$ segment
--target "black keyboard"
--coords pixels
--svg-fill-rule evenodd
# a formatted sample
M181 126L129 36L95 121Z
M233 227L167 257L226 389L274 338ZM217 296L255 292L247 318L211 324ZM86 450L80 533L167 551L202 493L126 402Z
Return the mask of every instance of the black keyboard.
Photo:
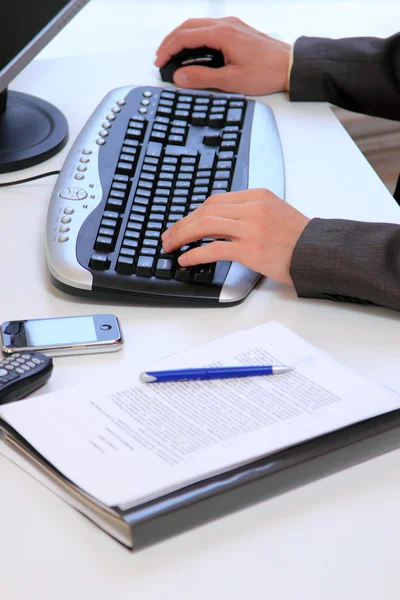
M194 246L212 243L212 238L199 240L172 253L164 253L160 235L168 227L200 206L209 195L260 187L269 188L283 199L284 191L284 169L279 136L271 108L239 95L153 87L128 87L111 91L92 115L71 149L53 192L47 219L47 259L53 282L64 291L144 304L207 305L228 306L242 301L255 285L260 275L236 263L224 261L192 267L181 267L177 261L179 254Z

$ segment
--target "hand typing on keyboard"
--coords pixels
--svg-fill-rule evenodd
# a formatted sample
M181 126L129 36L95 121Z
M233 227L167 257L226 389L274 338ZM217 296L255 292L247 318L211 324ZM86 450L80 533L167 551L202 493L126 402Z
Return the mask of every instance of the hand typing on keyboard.
M293 252L298 239L309 221L308 218L267 190L259 189L228 193L211 197L192 213L175 224L163 233L162 238L164 250L170 252L198 240L217 237L217 241L201 245L186 252L179 257L178 262L183 267L222 260L237 261L250 268L283 283L293 285L290 275L290 265Z
M290 264L294 248L309 219L285 203L267 189L234 192L209 197L200 207L165 231L162 237L164 252L170 252L206 238L208 243L202 243L180 255L178 262L183 268L225 260L238 262L255 271L291 285ZM190 19L170 33L162 42L157 52L156 66L162 67L176 54L185 48L206 46L223 51L226 66L214 69L201 66L192 66L179 69L174 76L175 83L184 87L213 88L249 94L266 94L287 89L290 60L290 45L274 39L250 27L235 17L219 19ZM220 240L209 243L212 238L220 238Z
M175 55L184 49L206 46L223 51L226 66L214 69L203 66L192 66L179 69L174 76L174 82L181 87L221 89L225 91L253 95L262 95L287 90L288 74L290 63L290 45L265 35L234 17L218 19L190 19L171 32L163 41L157 51L156 66L162 67Z

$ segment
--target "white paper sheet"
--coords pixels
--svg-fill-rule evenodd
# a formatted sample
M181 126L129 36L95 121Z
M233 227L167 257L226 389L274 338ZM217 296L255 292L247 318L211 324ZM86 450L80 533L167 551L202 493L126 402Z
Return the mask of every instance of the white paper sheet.
M134 505L260 457L361 420L399 408L400 394L377 385L346 368L278 323L270 322L161 361L147 368L175 368L247 364L284 364L296 367L294 371L281 375L238 379L147 384L140 384L137 371L128 376L125 371L120 381L101 379L90 384L2 406L0 415L72 482L108 506Z

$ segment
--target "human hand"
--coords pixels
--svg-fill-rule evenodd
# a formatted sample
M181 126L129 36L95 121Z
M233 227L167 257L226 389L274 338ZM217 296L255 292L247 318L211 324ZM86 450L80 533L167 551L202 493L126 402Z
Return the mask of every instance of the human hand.
M214 241L187 251L179 257L178 261L181 266L190 266L224 260L239 262L253 270L288 285L293 285L290 275L290 265L294 249L297 241L310 219L280 199L273 193L265 189L256 189L211 196L196 210L167 229L162 236L163 246L166 252L172 252L185 245L208 237L223 238L231 241Z
M213 88L231 92L253 95L262 95L287 90L287 83L291 46L256 30L235 17L216 19L207 18L199 19L190 19L171 32L163 41L157 51L156 66L162 67L178 52L185 48L194 48L205 46L222 51L225 61L225 66L220 68L212 68L201 66L192 66L179 69L174 76L174 82L181 87L198 88Z

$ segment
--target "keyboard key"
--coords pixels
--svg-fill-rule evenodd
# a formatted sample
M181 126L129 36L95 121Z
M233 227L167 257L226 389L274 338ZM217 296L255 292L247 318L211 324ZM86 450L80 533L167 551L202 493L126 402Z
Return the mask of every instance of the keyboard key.
M117 220L105 218L104 217L101 221L101 227L109 227L113 229L116 229L117 227Z
M189 103L193 102L193 96L185 95L179 95L178 98L178 102L182 102Z
M216 157L215 151L206 150L205 152L200 155L199 165L198 166L199 170L212 170L215 162L215 155Z
M159 159L153 156L146 156L144 160L144 165L150 165L157 166L159 162Z
M169 91L162 91L161 94L161 99L174 100L175 98L175 92Z
M172 108L163 106L159 106L157 110L157 115L168 116L172 114Z
M113 179L116 181L127 183L129 180L129 176L121 174L115 174Z
M131 172L133 167L132 163L131 163L120 161L117 166L118 171L122 172L123 173L129 173Z
M223 127L225 122L224 114L220 113L216 114L211 114L208 119L208 123L211 128L216 128L218 129Z
M221 138L220 134L206 134L203 138L203 144L209 146L213 147L217 147L219 146L221 142Z
M159 106L165 106L171 108L173 107L174 103L174 101L173 100L169 100L162 98L159 102Z
M153 131L157 131L166 132L168 131L168 125L159 123L155 123L153 126Z
M178 161L178 158L174 156L165 156L163 160L163 168L164 166L165 165L177 165Z
M222 141L220 146L222 151L229 151L236 152L237 144L237 142L235 141Z
M242 121L243 115L243 109L235 108L229 108L227 115L226 121L228 125L238 125L240 126Z
M195 100L195 107L198 106L204 106L208 107L208 106L210 103L210 99L205 97L197 97Z
M214 178L216 180L229 180L230 178L230 172L226 170L221 170L217 169L215 173Z
M103 217L108 219L112 219L118 221L119 221L120 217L119 213L118 212L106 210L103 214Z
M150 139L151 141L158 142L162 142L166 140L166 134L165 132L157 131L153 131L151 134Z
M155 121L157 123L167 125L170 123L170 118L163 116L156 116Z
M181 135L169 135L168 140L168 144L184 145L184 137Z
M159 181L164 180L169 181L173 181L174 179L174 173L166 172L163 169L160 173L159 177ZM175 171L174 167L172 170Z
M230 101L229 105L231 109L232 108L243 108L244 106L244 101Z
M129 275L133 273L134 263L134 257L130 257L122 255L118 258L116 266L116 271L121 274L129 274Z
M221 180L217 181L214 181L213 186L213 192L214 194L215 190L227 190L229 187L229 181L227 180Z
M138 245L138 242L139 241L126 238L126 240L124 237L123 244L124 248L137 249Z
M106 205L106 209L109 210L114 211L123 212L125 204L123 200L114 198L109 198Z
M204 186L208 187L210 183L210 179L208 178L198 178L200 179L196 179L194 183L195 186Z
M147 239L151 240L151 239L155 240L159 240L161 233L159 230L147 229L145 233L145 239Z
M225 99L214 99L212 103L212 107L223 107L227 106L227 100Z
M126 183L122 183L117 181L113 181L112 185L112 189L115 190L125 191L126 193L127 187L128 187Z
M103 235L98 235L96 239L95 248L96 251L103 252L111 252L113 249L113 241L112 237L102 236Z
M134 203L131 208L131 212L134 213L138 213L144 215L145 215L147 211L147 209L145 206L138 204Z
M137 262L136 271L137 276L151 277L152 276L155 260L153 257L151 257L140 255Z
M184 155L186 156L182 156L181 160L181 164L184 165L196 165L197 161L197 154L196 152L196 157L190 156Z
M193 272L191 268L189 267L183 267L178 264L175 273L175 278L177 281L186 282L191 282L193 279Z
M183 111L188 111L188 113L191 109L191 104L189 103L178 102L176 106L176 113L174 114L178 114L178 112Z
M107 227L103 227L101 226L99 230L98 235L102 236L106 236L112 238L113 238L115 234L115 230L112 228Z
M129 139L136 139L140 141L142 139L143 135L143 130L139 129L128 129L126 133L126 137Z
M161 155L162 149L163 147L161 143L157 142L149 142L146 151L146 156L151 157L160 157Z
M207 113L198 111L198 112L194 111L191 118L191 122L193 126L205 126L207 123Z
M230 151L221 151L218 156L218 159L223 160L232 160L234 157L234 152Z
M110 263L110 261L106 254L100 254L94 253L96 254L93 254L90 260L89 265L92 269L99 270L104 270L102 271L109 269Z
M209 264L198 265L194 267L194 281L198 283L211 283L213 280L215 269L215 263Z
M162 229L162 222L158 221L154 221L149 220L147 224L147 229L150 230L156 230L161 231Z
M217 170L227 170L231 171L233 166L233 161L218 161L216 167Z
M125 244L126 240L134 240L139 241L141 236L141 235L140 231L136 231L128 230L125 233L124 238L124 242ZM137 245L133 246L136 247L136 246Z
M165 173L169 173L174 174L176 171L177 167L177 163L175 164L163 164L161 168L161 174Z
M135 257L137 253L135 248L128 248L123 246L123 247L121 248L120 255L127 256L133 258Z
M149 221L148 226L150 229L150 223L158 223L162 228L162 224L164 219L164 215L163 213L159 213L152 211L149 216Z
M158 244L158 239L146 238L144 240L143 238L142 246L145 247L157 248Z
M195 167L190 165L182 165L180 168L180 174L183 173L193 173L195 169Z
M173 276L173 263L171 259L163 258L162 258L157 261L156 268L155 276L159 278L166 279L171 279Z
M112 188L110 191L109 197L116 198L124 199L125 197L125 192L120 191Z

